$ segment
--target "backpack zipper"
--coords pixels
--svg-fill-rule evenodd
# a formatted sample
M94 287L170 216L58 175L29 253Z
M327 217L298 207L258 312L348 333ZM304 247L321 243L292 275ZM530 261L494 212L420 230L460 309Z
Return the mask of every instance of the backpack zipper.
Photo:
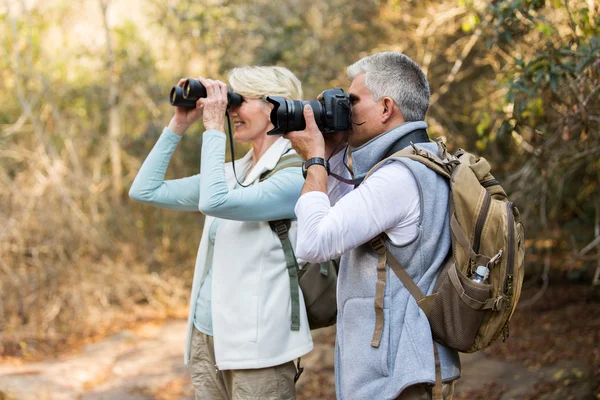
M506 276L505 289L505 293L507 297L508 302L510 303L513 293L514 256L514 241L515 237L514 226L514 216L513 209L514 203L510 201L507 204L508 233L508 255Z
M481 213L480 213L476 223L474 239L473 246L473 251L477 254L479 251L480 244L482 231L488 214L491 203L491 197L486 190L484 201L482 207Z
M507 204L507 212L508 234L509 239L508 246L508 255L506 275L505 286L504 291L507 298L507 307L510 307L510 304L514 289L513 285L514 263L514 241L515 237L514 226L514 215L513 211L514 203L509 201ZM502 329L503 343L509 336L509 322L508 320Z
M484 182L481 182L481 186L482 186L485 188L487 188L491 186L498 185L500 184L498 180L494 179L489 180Z

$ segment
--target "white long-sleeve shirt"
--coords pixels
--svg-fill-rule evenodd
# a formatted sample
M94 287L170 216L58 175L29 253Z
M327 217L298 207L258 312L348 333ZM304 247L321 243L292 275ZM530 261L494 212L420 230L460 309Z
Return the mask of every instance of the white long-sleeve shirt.
M298 257L311 262L320 262L332 259L370 240L384 231L394 245L402 245L408 243L416 236L420 215L420 198L417 183L411 171L401 162L390 162L377 170L357 188L353 190L353 186L337 181L331 175L328 180L328 195L322 192L314 191L306 193L299 198L294 211L298 218L298 232L296 253ZM330 159L330 169L339 175L348 176L343 161L343 151Z

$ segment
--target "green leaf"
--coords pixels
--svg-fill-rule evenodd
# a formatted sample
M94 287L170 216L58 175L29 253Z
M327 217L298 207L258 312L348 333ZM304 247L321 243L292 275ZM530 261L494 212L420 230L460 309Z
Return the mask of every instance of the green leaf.
M491 124L491 120L490 116L488 112L484 112L482 116L481 120L476 127L476 131L479 137L483 137L485 133L489 128Z
M552 36L554 32L554 28L549 24L543 23L541 23L536 25L535 29L547 36Z

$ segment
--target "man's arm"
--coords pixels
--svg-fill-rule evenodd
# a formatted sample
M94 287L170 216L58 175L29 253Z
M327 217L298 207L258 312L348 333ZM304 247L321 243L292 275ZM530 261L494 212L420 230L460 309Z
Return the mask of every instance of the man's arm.
M380 168L357 188L340 199L335 205L331 206L328 197L319 191L308 192L301 196L296 206L295 211L298 218L298 231L296 253L298 257L311 262L319 262L335 258L348 251L365 243L384 231L395 245L402 245L411 241L418 233L418 225L420 217L420 198L417 183L410 170L402 162L393 162Z
M307 170L307 174L305 182L301 192L301 196L302 195L309 192L316 191L327 193L327 188L328 176L326 171L324 167L318 166L312 166Z
M343 132L328 134L326 139L320 131L315 121L313 111L309 105L305 105L303 112L306 124L306 128L302 131L291 132L283 135L291 141L294 148L301 157L305 160L316 157L325 159L326 155L331 157L333 152L338 153L345 149L347 133ZM327 193L328 185L328 178L327 173L324 167L318 164L314 164L308 168L306 179L301 195L313 191L317 191Z
M283 135L292 142L292 146L301 157L305 160L316 157L325 158L325 140L314 119L312 107L306 104L303 111L306 124L305 130L292 132ZM327 194L327 172L323 166L316 164L308 168L307 173L306 180L302 190L301 195L312 191L319 191Z
M409 169L400 162L394 162L382 167L356 189L346 194L332 207L327 192L327 174L324 167L316 165L308 168L306 180L295 210L298 220L298 230L296 256L311 262L320 262L335 258L348 251L366 242L382 232L386 232L394 244L399 245L407 243L417 235L417 229L420 216L420 198L417 183ZM307 105L304 110L306 129L302 131L292 132L286 135L298 153L305 159L325 156L325 141L315 122L311 108Z

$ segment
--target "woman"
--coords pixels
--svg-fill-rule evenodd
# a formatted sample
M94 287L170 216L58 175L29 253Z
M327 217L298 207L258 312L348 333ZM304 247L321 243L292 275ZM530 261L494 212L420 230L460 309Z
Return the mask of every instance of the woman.
M279 67L244 67L234 69L229 76L230 87L245 98L241 105L229 111L235 130L234 141L251 144L251 150L234 165L243 186L238 185L231 163L225 163L226 136L223 131L227 104L227 86L220 81L198 78L207 90L207 97L199 99L195 109L176 108L174 116L143 164L134 181L129 194L133 199L157 206L187 211L201 211L206 217L196 263L191 298L185 361L189 367L197 399L294 399L295 359L311 351L313 346L302 297L300 295L300 330L290 330L291 312L290 285L282 244L267 221L282 219L295 219L294 208L304 181L299 167L283 168L263 181L260 176L275 168L282 156L292 154L290 142L286 138L265 135L272 127L269 117L272 106L264 99L271 94L294 99L302 99L301 83L289 70ZM205 130L202 140L200 174L181 179L164 181L164 175L171 156L183 134L201 116ZM290 228L291 237L295 243L295 221Z

